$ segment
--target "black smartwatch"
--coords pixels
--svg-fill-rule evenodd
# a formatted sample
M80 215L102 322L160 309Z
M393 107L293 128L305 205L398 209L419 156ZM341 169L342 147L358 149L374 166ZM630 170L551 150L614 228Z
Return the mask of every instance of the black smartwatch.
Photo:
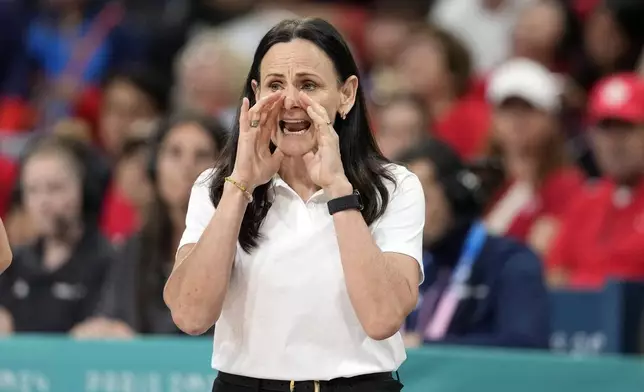
M330 200L327 204L330 215L343 211L351 209L355 209L361 211L364 207L362 203L360 193L356 190L350 195L341 197Z

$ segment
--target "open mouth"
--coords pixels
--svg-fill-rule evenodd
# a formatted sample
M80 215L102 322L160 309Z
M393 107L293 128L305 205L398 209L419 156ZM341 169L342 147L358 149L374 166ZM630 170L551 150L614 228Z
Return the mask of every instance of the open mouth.
M305 133L309 130L311 126L311 122L306 120L279 120L279 126L282 132L286 135L301 135Z

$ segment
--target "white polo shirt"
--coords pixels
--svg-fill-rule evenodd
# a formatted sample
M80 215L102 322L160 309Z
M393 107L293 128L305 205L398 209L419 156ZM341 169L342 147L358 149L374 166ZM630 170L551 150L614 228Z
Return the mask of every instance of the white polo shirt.
M275 199L260 230L262 237L259 246L248 255L238 246L231 279L220 318L216 323L212 364L214 369L233 374L266 379L291 380L323 380L396 370L407 357L400 333L382 341L376 341L367 336L356 315L347 293L333 221L326 206L328 199L321 190L305 202L282 180L276 177L271 188ZM397 186L386 181L391 196L386 213L370 226L373 237L382 251L406 254L417 260L422 270L422 237L425 213L422 187L416 176L403 167L391 164L390 169L397 182ZM211 168L200 175L192 189L186 220L186 228L179 246L197 242L215 211L209 197Z

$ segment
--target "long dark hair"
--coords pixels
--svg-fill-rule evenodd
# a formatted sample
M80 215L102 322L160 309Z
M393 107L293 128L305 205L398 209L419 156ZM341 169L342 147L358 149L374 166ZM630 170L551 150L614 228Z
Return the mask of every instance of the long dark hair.
M362 89L358 86L355 105L344 119L336 115L335 128L339 136L340 151L345 173L354 188L360 192L364 206L362 214L367 224L371 223L383 214L389 202L389 194L383 179L396 182L384 164L389 163L378 150L367 119L366 106ZM260 64L265 55L274 44L290 42L295 39L304 39L314 44L327 54L333 63L339 80L343 82L351 76L358 75L358 68L345 41L334 27L325 20L311 19L285 20L273 27L261 40L257 49L244 87L243 96L249 99L251 106L255 104L255 97L252 86L252 80L260 80ZM248 205L242 221L238 239L241 246L248 253L258 245L260 227L272 204L269 195L270 182L256 188L253 195L255 200ZM218 205L223 193L224 178L232 173L235 161L239 136L239 111L238 109L234 130L214 170L210 193L213 204Z
M141 229L139 237L140 250L138 255L139 269L137 297L138 305L139 329L144 332L149 331L148 316L147 310L152 302L159 301L166 278L166 268L172 261L176 247L173 236L176 230L171 219L168 206L163 200L158 192L156 166L157 166L159 149L172 130L178 126L185 124L197 124L212 140L217 151L221 150L226 141L227 135L223 126L217 121L211 118L192 113L184 113L172 117L162 122L150 140L150 158L148 164L148 176L154 185L153 197L148 209L146 220Z

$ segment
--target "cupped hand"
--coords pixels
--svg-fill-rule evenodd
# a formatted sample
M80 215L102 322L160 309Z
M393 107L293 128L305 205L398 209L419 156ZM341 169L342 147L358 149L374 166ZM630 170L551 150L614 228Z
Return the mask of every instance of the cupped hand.
M284 95L280 92L276 92L261 99L251 108L247 98L243 99L240 116L238 148L233 172L231 176L234 180L243 183L251 192L255 187L267 183L279 169L284 155L278 148L271 154L270 147L271 136L277 132L279 114L283 106Z
M303 157L309 176L314 183L324 189L324 191L332 197L337 197L350 194L353 190L351 185L346 177L340 154L339 137L334 128L324 107L314 101L306 94L302 92L300 94L300 102L313 122L317 144L317 150L306 153Z

